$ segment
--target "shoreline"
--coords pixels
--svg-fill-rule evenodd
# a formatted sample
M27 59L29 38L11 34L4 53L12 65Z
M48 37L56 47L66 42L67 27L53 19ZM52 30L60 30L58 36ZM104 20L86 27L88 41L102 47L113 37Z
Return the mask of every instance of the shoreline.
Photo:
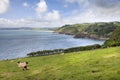
M96 44L94 44L92 45L80 46L72 47L66 48L60 49L62 48L55 49L43 50L34 51L36 52L45 51L53 51L56 50L54 51L58 50L59 51L58 54L64 53L64 50L72 49L73 48L84 47L96 45ZM29 53L26 54L26 56L21 57L23 56L20 57L12 58L0 59L0 61L5 61L12 60L25 58L29 58L28 54L33 53L35 52L29 52ZM52 54L52 55L57 55L57 52L56 54ZM98 45L102 46L101 45L101 44L97 44ZM49 56L48 54L47 56ZM34 55L33 57L35 57ZM62 51L61 52L61 50L62 50ZM50 55L51 55L51 54L50 54Z
M54 33L62 34L69 35L73 35L73 38L82 38L87 39L85 38L89 39L100 40L104 40L105 41L109 39L109 38L101 36L90 34L83 34L85 33L76 34L63 32L58 32L54 31Z

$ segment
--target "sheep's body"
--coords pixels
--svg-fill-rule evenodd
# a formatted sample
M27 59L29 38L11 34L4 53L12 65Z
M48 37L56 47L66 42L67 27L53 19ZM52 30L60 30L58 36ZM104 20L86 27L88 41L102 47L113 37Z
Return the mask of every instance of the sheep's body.
M29 63L27 62L23 62L23 63L19 61L17 64L18 64L18 67L22 68L24 70L28 70L27 64Z

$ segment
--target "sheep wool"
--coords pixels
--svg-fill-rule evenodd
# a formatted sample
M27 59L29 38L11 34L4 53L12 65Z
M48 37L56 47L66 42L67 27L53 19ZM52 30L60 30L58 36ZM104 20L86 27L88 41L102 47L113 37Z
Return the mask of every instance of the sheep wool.
M19 61L18 60L17 66L18 64L18 67L22 68L24 70L28 70L27 64L29 63L27 62L23 62L23 63Z

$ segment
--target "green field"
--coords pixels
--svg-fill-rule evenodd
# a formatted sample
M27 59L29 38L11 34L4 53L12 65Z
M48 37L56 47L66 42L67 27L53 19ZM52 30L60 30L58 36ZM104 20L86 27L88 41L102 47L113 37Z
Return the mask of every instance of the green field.
M115 48L100 49L89 51L84 51L72 53L61 55L55 55L47 56L35 57L23 58L12 60L8 60L0 61L0 80L120 80L120 47L113 47ZM24 71L18 67L16 63L19 61L23 61L21 62L28 61L29 63L28 67L29 65L30 70Z

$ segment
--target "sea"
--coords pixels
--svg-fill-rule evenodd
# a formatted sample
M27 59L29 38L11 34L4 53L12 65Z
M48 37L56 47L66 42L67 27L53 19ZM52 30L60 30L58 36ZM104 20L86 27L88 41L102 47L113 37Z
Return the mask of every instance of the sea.
M13 59L15 58L26 57L28 53L42 50L47 50L60 49L64 49L74 47L90 45L95 44L102 44L105 42L101 40L88 39L84 38L73 38L73 36L72 35L68 35L55 33L53 31L43 30L0 30L0 60Z

